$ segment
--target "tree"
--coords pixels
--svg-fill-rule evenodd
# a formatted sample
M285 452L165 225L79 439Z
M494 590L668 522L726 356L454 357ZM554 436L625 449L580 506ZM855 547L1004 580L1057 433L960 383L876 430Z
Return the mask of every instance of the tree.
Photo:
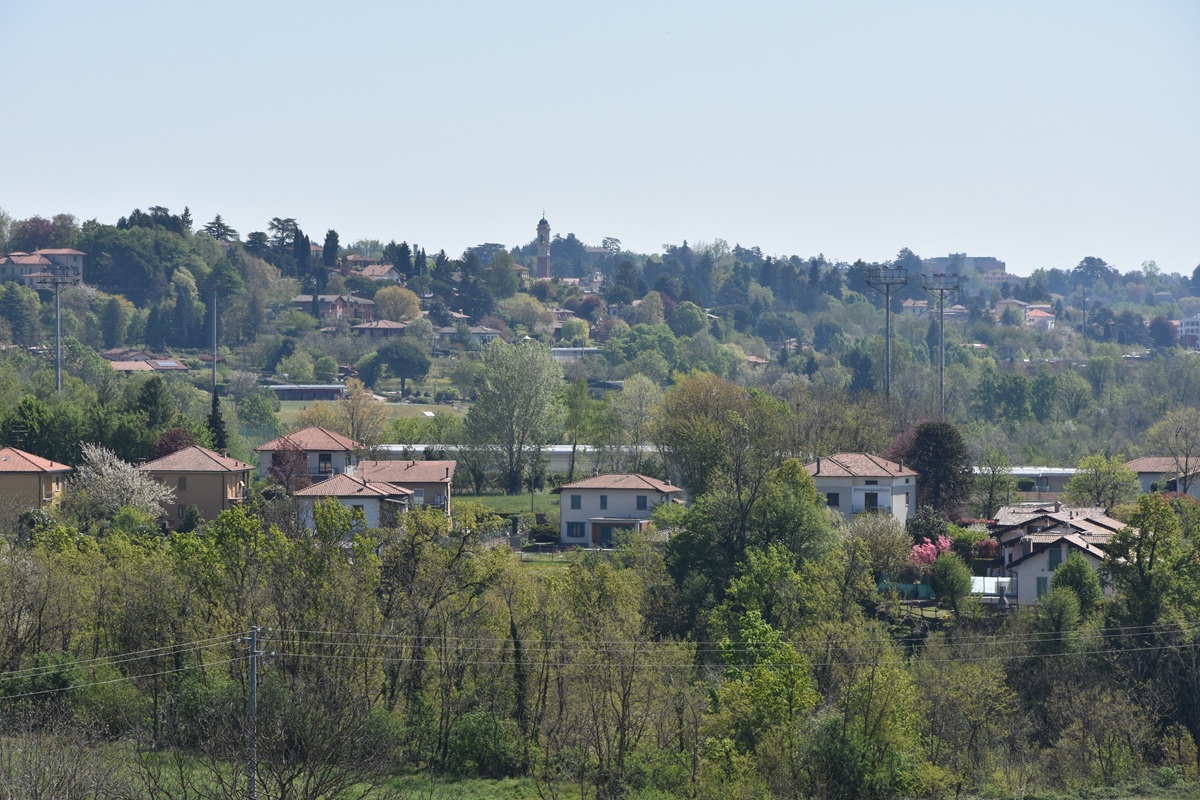
M381 287L373 297L376 304L375 313L377 318L395 321L403 321L415 319L421 316L420 302L415 293L408 289L394 285Z
M961 602L969 595L971 588L971 574L965 563L957 554L947 551L937 556L931 575L932 585L940 597L946 599L955 614L959 614Z
M487 283L493 295L499 299L510 297L516 293L519 287L519 283L515 268L515 263L511 255L507 250L501 249L493 255L487 267Z
M221 215L217 214L213 220L203 226L202 230L217 241L226 242L237 240L238 232L224 222Z
M328 270L334 269L338 265L339 247L339 236L335 229L329 229L325 236L322 249L322 265Z
M1099 605L1103 598L1103 588L1098 574L1078 551L1073 551L1054 571L1051 578L1051 589L1069 588L1076 596L1082 618L1086 620Z
M1195 582L1197 574L1194 557L1184 545L1180 523L1169 503L1159 494L1148 494L1140 497L1126 527L1113 536L1108 543L1103 568L1112 581L1118 595L1118 606L1123 613L1125 625L1148 626L1155 624L1167 613L1181 583L1185 581ZM1148 639L1153 634L1143 634Z
M1080 461L1075 474L1068 483L1062 494L1063 500L1080 505L1102 506L1109 510L1116 504L1132 500L1140 491L1137 475L1127 467L1122 456L1106 457L1098 454L1085 457Z
M268 471L269 476L281 485L286 492L290 493L310 485L307 451L286 435L279 443L276 450L271 452L271 462Z
M975 476L975 496L976 511L980 517L990 519L994 517L1000 507L1009 504L1016 491L1016 481L1012 474L1011 465L1004 453L997 448L984 447L979 459L978 472Z
M334 403L339 423L336 427L342 433L358 443L365 449L372 453L381 441L387 423L388 413L386 407L357 379L351 378L346 381L345 394Z
M206 424L211 436L213 447L219 452L224 452L229 447L228 434L221 410L218 396L214 388L211 399L211 410L206 420Z
M165 381L160 375L152 375L143 385L138 394L136 405L136 409L143 412L147 415L148 426L152 430L158 430L164 427L175 418L176 410L175 402Z
M1200 410L1189 407L1179 407L1167 413L1164 418L1150 428L1147 437L1155 452L1164 453L1172 458L1176 480L1176 490L1181 494L1187 494L1200 468Z
M71 498L70 507L91 519L110 519L122 508L128 506L156 518L163 513L163 506L174 499L174 491L127 462L121 460L111 451L98 445L87 443L82 445L83 461L69 480L70 490L67 496Z
M404 339L395 339L384 344L377 352L380 362L386 366L390 373L401 380L401 392L405 393L407 380L421 381L427 374L431 365L430 359L424 348L415 342Z
M523 477L532 455L553 440L558 428L562 379L562 368L544 345L532 342L509 345L497 342L483 350L482 370L476 385L477 399L468 414L466 424L469 441L476 447L490 448L499 454L503 467L506 489L511 495L520 492Z
M682 337L690 337L703 330L707 327L708 320L705 311L697 305L689 301L685 301L676 305L670 314L669 326L676 335Z
M972 464L965 444L956 426L946 421L928 421L919 424L905 455L905 465L918 472L917 487L917 507L927 506L952 516L970 498L974 481Z
M180 427L171 429L163 433L154 443L154 458L161 458L176 452L196 445L195 438L187 428Z

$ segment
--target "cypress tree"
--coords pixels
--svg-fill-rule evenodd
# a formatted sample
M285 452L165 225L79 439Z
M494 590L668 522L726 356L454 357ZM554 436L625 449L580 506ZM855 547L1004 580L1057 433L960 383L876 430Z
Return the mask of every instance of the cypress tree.
M210 432L214 448L218 451L224 453L228 447L228 437L225 423L220 408L218 395L214 387L212 394L211 412L207 419L207 426Z

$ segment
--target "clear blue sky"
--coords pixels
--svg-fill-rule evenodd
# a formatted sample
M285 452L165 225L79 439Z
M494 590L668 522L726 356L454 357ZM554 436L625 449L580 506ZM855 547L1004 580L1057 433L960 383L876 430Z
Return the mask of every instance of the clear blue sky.
M241 233L263 229L273 216L295 217L314 241L332 226L346 243L359 238L397 239L456 255L471 244L528 242L544 207L555 233L573 232L589 244L614 235L630 249L660 253L662 243L728 241L776 253L884 260L905 246L926 257L957 252L1001 257L1016 273L1072 265L1093 254L1128 272L1151 258L1165 271L1189 273L1200 263L1200 2L1024 2L565 2L138 2L0 0L0 47L6 55L0 93L6 117L0 127L0 206L17 218L66 212L111 223L137 206L190 207L198 224L219 213Z

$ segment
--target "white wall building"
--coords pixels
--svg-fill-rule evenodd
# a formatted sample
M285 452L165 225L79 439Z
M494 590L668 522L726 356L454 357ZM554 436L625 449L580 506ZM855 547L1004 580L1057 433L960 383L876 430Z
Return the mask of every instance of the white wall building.
M560 543L586 546L611 546L615 530L640 530L645 527L654 508L661 503L670 502L683 491L678 487L640 474L612 474L593 477L562 486L552 491L560 495Z
M901 464L867 453L842 453L823 458L806 465L819 493L824 495L828 506L846 516L866 512L878 512L889 513L904 525L916 499L917 473Z

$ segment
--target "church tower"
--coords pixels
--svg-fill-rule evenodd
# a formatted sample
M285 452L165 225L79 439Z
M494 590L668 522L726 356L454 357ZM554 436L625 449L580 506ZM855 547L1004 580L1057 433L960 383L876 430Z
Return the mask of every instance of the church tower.
M537 227L537 248L536 277L540 279L547 279L551 278L550 253L550 225L543 215Z

